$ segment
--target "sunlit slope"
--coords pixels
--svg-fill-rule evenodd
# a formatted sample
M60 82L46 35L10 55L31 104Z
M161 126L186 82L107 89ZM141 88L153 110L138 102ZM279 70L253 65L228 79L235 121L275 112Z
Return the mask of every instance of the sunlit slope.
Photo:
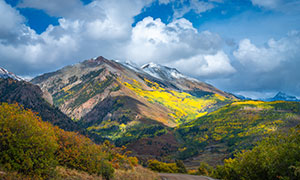
M170 117L175 119L176 123L180 123L189 121L195 119L204 115L208 113L210 109L218 107L218 103L225 102L230 102L230 100L220 95L216 94L207 95L200 98L191 95L191 94L184 92L180 92L173 90L168 90L160 86L158 83L150 81L145 78L144 80L150 89L144 89L139 81L133 80L129 83L125 82L123 84L127 87L133 91L139 96L144 97L148 101L152 103L157 103L162 105L168 108L172 112L168 114Z
M181 148L182 152L179 154L183 158L190 157L194 155L205 153L208 151L212 151L226 154L228 155L234 151L251 147L253 143L262 137L275 131L288 129L295 126L300 123L300 103L280 101L274 102L252 101L242 101L238 102L234 102L221 108L218 110L197 119L179 127L176 132L186 144Z
M167 126L174 127L180 123L192 120L220 107L221 106L230 102L234 99L230 95L219 90L208 84L194 80L190 80L184 76L177 79L158 79L137 68L133 69L115 61L108 60L102 57L85 61L71 66L67 66L55 72L45 74L35 78L31 81L40 86L45 93L51 93L53 104L74 120L81 120L99 104L108 98L125 96L135 99L137 104L134 111L140 115L137 117L151 119Z
M158 78L151 75L139 68L120 63L112 60L108 60L102 57L97 58L84 61L80 63L65 67L55 72L44 74L33 79L32 82L40 86L44 93L51 95L50 102L75 121L83 128L94 134L96 139L99 137L106 138L122 144L128 143L144 137L155 137L167 133L168 129L193 120L236 100L232 95L217 89L210 85L182 75L180 76L165 78ZM164 71L175 70L170 68L163 68Z

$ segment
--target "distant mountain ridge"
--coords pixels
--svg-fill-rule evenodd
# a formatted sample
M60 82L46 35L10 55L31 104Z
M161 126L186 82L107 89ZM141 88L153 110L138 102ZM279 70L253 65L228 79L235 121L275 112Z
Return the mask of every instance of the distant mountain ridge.
M283 92L278 92L274 97L270 98L263 99L266 101L300 101L300 99L297 99L297 97L290 95L287 94Z

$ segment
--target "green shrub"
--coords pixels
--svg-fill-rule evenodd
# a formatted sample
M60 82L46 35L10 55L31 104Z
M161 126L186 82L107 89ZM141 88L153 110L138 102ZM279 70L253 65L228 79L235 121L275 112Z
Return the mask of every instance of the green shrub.
M228 159L223 162L225 162L224 166L218 166L216 170L216 177L227 180L271 180L282 179L295 180L300 179L300 175L299 171L300 167L300 130L292 130L288 133L277 133L265 139L257 144L257 146L250 150L238 153L234 159Z

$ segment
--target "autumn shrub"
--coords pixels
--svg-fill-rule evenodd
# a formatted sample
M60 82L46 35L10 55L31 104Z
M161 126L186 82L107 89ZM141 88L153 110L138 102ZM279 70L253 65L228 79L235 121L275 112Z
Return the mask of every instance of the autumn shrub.
M176 163L169 163L161 162L157 160L148 160L147 165L148 163L148 168L154 171L158 172L173 173L177 173L179 172L179 168L176 165Z
M57 164L54 154L58 147L57 141L54 130L50 124L42 121L36 114L29 110L26 110L21 106L17 104L12 104L2 103L0 106L0 164L6 171L16 171L23 174L39 178L45 178L49 176Z
M104 152L108 153L109 159L115 169L120 169L127 170L132 169L138 165L138 159L135 157L130 157L131 151L127 151L125 146L119 147L117 147L106 140L102 145L102 148Z
M112 178L114 170L112 166L108 161L108 154L103 151L100 145L95 144L88 138L82 135L73 132L69 132L56 128L56 132L58 139L59 149L55 154L58 161L60 165L64 166L69 168L87 172L91 174L100 174L106 179Z
M6 173L5 175L8 179L14 175L22 177L30 177L30 179L48 179L59 178L56 166L59 166L68 170L63 172L85 172L90 175L85 177L96 177L101 175L103 179L112 179L115 169L126 170L133 170L138 164L138 159L135 157L129 157L130 152L124 147L116 147L107 141L102 145L95 144L91 139L77 133L65 131L46 122L44 122L34 113L30 110L26 110L17 104L10 105L3 102L0 106L0 168Z
M300 175L299 171L300 167L300 130L292 130L288 133L277 133L271 136L266 138L260 142L251 150L245 151L238 153L234 159L229 159L225 160L223 166L218 166L215 172L215 176L218 178L228 180L274 180L278 179L291 180L296 180L300 179Z

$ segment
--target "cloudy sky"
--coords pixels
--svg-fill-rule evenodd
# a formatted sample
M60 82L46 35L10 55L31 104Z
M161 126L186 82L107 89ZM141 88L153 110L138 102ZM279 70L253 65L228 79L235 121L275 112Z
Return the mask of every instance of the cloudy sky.
M183 73L210 83L223 90L245 95L251 97L260 97L271 96L280 90L300 97L300 0L0 0L0 65L12 72L23 77L31 77L43 73L56 70L66 65L72 64L101 55L109 59L122 60L128 60L140 65L150 62L175 67Z

